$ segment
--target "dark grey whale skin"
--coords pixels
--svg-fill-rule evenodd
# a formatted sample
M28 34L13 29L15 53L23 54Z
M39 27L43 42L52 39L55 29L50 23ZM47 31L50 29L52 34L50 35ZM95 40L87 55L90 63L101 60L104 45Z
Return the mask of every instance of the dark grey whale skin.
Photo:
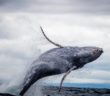
M25 78L25 81L24 82L22 91L20 93L21 96L23 96L25 93L31 86L32 85L38 80L41 78L45 77L46 76L54 75L64 73L68 71L68 70L74 66L76 66L76 69L81 68L86 64L93 61L99 57L102 53L103 52L102 48L94 47L65 47L63 48L55 48L48 51L43 54L35 61L33 63L31 68L27 74Z
M95 60L96 59L102 54L103 50L101 48L95 47L65 47L61 48L55 48L50 50L46 52L41 55L40 56L37 60L33 62L31 67L26 76L25 77L23 85L22 90L20 93L20 96L23 96L32 85L38 80L44 77L58 74L64 73L68 71L68 70L74 66L76 66L76 69L81 68L86 64ZM14 95L3 93L5 94L1 93L0 96L14 96Z

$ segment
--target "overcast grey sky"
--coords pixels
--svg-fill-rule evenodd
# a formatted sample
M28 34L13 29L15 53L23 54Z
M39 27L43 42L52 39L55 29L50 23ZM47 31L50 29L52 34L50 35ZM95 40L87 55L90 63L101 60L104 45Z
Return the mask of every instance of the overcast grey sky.
M99 13L103 14L108 13L106 14L110 13L110 0L0 0L0 12L40 12L55 13L63 13L67 12L68 14L68 12L72 13L74 12L89 13Z

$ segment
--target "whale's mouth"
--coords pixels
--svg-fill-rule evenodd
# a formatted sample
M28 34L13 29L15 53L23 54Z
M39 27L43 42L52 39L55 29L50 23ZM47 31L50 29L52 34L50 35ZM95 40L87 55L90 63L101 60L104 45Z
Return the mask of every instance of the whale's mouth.
M102 52L103 54L103 49L101 48L94 48L94 52L97 53L101 54Z
M105 52L103 50L103 48L98 48L98 49L101 53Z
M92 53L95 60L96 59L99 57L100 57L100 55L104 52L102 48L95 48Z

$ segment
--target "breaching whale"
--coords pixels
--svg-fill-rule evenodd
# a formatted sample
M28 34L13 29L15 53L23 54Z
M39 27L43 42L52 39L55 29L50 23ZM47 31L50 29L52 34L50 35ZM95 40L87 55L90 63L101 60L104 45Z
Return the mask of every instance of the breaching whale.
M54 45L58 46L58 48L54 48L42 54L33 62L31 67L28 72L27 75L26 75L24 80L22 89L19 95L22 96L26 93L29 88L38 80L44 77L54 75L65 73L64 78L63 76L60 87L61 90L61 86L64 79L72 70L75 70L81 68L86 64L95 60L103 53L103 49L98 47L93 47L89 46L85 47L80 47L64 46L60 45L56 43L55 43L48 38L45 34L42 28L43 27L40 27L43 34L49 42L53 43ZM7 95L6 95L2 93L0 96L14 96L9 94Z

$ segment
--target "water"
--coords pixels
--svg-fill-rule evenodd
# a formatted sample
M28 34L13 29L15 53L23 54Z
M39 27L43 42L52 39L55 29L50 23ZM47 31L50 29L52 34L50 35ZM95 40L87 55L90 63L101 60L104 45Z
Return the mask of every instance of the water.
M97 60L91 63L86 65L84 68L71 73L66 79L64 82L67 83L88 83L98 83L103 84L100 86L106 87L107 86L105 85L110 83L110 62L109 58L110 50L110 43L109 45L110 37L110 16L108 15L78 14L70 14L72 13L64 14L47 14L25 13L2 13L4 14L0 14L0 65L0 92L7 92L15 94L19 93L21 85L23 81L25 75L28 69L31 64L39 55L47 50L54 48L55 46L46 41L47 40L43 37L39 28L39 24L40 26L41 24L49 38L50 38L54 41L65 46L95 46L102 47L104 50L104 54ZM44 82L51 83L51 82L55 83L59 83L61 79L62 76L52 76L41 81Z
M109 84L107 83L65 83L61 86L68 87L72 87L85 88L97 88L104 89L102 88L109 89L110 89L110 82ZM51 86L59 86L60 84L55 83L53 84L48 84Z

